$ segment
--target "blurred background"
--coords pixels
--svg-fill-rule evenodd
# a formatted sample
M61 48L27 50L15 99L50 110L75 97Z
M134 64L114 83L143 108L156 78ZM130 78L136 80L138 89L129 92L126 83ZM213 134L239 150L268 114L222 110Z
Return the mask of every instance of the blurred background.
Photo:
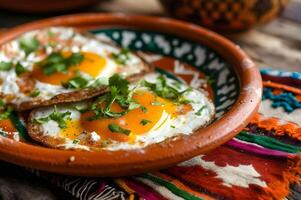
M138 0L47 0L0 0L0 32L20 24L54 16L69 14L92 12L119 12L131 14L140 14L147 15L166 16L181 19L201 25L217 31L237 43L258 63L259 67L268 67L272 66L278 69L289 69L293 71L301 71L299 65L301 61L301 0Z

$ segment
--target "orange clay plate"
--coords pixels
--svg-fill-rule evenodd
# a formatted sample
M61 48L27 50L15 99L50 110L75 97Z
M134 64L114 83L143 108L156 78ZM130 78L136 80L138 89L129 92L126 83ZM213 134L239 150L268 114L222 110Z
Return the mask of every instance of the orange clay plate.
M166 18L139 16L132 16L117 14L81 14L52 18L23 25L10 30L0 36L0 44L7 42L25 32L35 29L53 26L70 26L85 31L90 31L97 36L107 36L122 46L144 54L145 59L157 66L157 71L171 77L176 77L195 87L200 87L207 90L214 101L216 112L214 121L209 125L196 131L192 134L163 142L149 145L139 150L97 151L83 151L61 150L44 147L32 141L26 133L26 129L20 120L20 115L14 113L10 116L10 120L0 121L0 126L4 132L0 138L0 147L1 159L16 164L40 170L64 174L87 176L113 176L130 175L159 169L167 167L213 149L226 142L237 134L246 125L257 110L261 97L262 88L260 75L254 64L240 48L221 36L198 26ZM209 84L202 84L205 78ZM22 117L26 119L26 112Z

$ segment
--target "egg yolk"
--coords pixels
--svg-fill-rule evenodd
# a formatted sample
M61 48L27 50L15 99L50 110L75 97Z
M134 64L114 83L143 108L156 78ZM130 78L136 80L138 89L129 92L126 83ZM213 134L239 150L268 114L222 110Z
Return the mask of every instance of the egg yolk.
M54 85L60 85L63 83L61 82L66 82L72 78L76 77L76 71L80 71L85 73L95 78L98 76L105 67L106 63L106 60L98 55L94 53L88 52L82 52L80 53L84 56L84 60L79 64L75 66L70 66L67 71L66 73L61 72L57 72L50 75L48 75L44 74L42 68L38 66L35 66L32 73L32 77L41 82L42 82ZM62 52L63 56L67 57L71 55L71 52Z
M123 142L127 141L131 143L135 140L136 135L144 134L148 132L158 123L162 116L164 112L168 113L172 118L176 117L178 115L184 114L192 109L191 105L176 106L173 102L156 96L150 92L142 91L137 92L133 95L133 99L141 105L141 107L145 107L146 109L137 108L130 111L124 115L118 118L110 118L104 119L88 120L89 116L90 117L95 115L91 112L87 112L81 115L80 121L68 122L71 123L65 131L61 133L65 137L72 139L76 139L79 134L84 130L88 132L95 132L100 136L102 140L109 140L107 139ZM110 124L115 124L123 128L132 131L129 135L113 132L108 128ZM116 112L121 112L123 109L116 103L114 103L111 108L111 111ZM143 121L147 123L143 123Z

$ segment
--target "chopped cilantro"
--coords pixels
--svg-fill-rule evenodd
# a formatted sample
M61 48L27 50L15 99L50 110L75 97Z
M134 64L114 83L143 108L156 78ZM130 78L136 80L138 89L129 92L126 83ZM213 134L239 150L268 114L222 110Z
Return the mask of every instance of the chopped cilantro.
M29 38L29 37L27 38L23 38L19 40L19 44L21 49L25 52L26 55L28 55L33 52L37 50L39 48L40 44L40 42L34 37Z
M81 141L78 139L74 139L72 142L72 144L77 144Z
M51 120L52 120L58 123L58 126L62 129L66 128L66 120L70 120L71 111L61 112L57 111L56 105L55 107L54 105L54 110L50 115L46 117L38 118L34 119L34 123L35 122L39 124L43 124Z
M40 91L36 89L32 91L29 96L31 97L35 97L39 96L40 92Z
M18 76L28 71L27 70L20 62L18 62L15 67L15 71Z
M72 53L69 57L65 57L61 54L63 53L56 52L53 52L46 58L37 64L42 68L44 74L46 75L50 75L54 73L61 72L66 73L69 67L78 65L79 64L84 60L84 56L80 53Z
M108 146L109 142L108 140L102 140L101 144L101 148L104 148Z
M116 133L121 133L127 135L129 135L131 131L127 129L125 129L115 124L109 124L108 127L111 132Z
M65 88L72 89L78 89L86 87L88 85L89 81L87 78L83 78L85 77L78 75L80 76L77 76L68 80L68 82L62 84Z
M13 110L11 107L6 107L3 113L0 114L0 120L3 120L9 118L9 117L11 114Z
M118 53L112 53L112 55L111 55L114 60L117 64L120 64L125 65L127 61L130 57L129 50L124 48Z
M144 126L149 123L151 123L151 121L146 119L142 119L140 122L140 124Z
M141 110L145 113L147 112L147 108L143 106L141 106Z
M39 124L43 124L48 122L49 120L50 122L50 118L48 117L44 117L42 118L38 118L34 119L34 122Z
M85 113L87 110L86 106L85 105L79 106L81 105L79 105L73 106L74 109L81 113Z
M47 33L49 37L54 37L55 35L54 31L53 33L52 30L48 29Z
M89 85L90 88L96 88L101 86L108 85L108 78L102 77L100 77L96 79L90 84Z
M151 102L151 105L156 106L161 106L165 104L158 101L153 101L155 102Z
M0 62L0 71L6 71L10 70L13 66L14 65L10 62L2 62L4 61Z
M0 107L4 107L5 106L5 102L1 99L0 100Z
M115 74L109 79L109 83L108 87L109 91L103 95L99 97L91 104L90 109L94 114L94 116L89 118L89 120L93 120L101 118L114 118L122 116L130 110L137 108L140 106L138 103L133 100L132 95L132 91L129 90L129 82L125 79L123 79L120 75L116 74ZM120 112L115 112L111 111L111 107L113 103L117 103L124 110Z
M173 125L169 126L172 128L177 128Z
M195 113L195 115L200 116L201 116L203 111L203 110L208 106L204 105Z
M168 84L165 77L162 75L158 77L155 83L153 83L146 81L145 80L141 82L142 85L148 88L160 97L171 100L172 101L176 103L185 104L189 103L191 101L187 99L186 99L183 94L192 90L191 88L181 91L179 91L173 87Z

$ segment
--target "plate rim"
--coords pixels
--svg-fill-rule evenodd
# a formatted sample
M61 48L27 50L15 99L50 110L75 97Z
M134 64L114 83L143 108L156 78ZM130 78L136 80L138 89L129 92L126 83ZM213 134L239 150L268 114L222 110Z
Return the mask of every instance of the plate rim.
M239 80L240 88L240 93L234 105L221 118L210 125L197 131L187 137L182 137L177 140L170 140L161 144L156 144L150 145L140 150L130 150L90 152L61 150L55 149L18 142L4 137L0 138L0 147L1 159L16 164L36 169L52 172L73 175L96 176L111 176L130 175L167 167L188 159L212 149L224 143L229 140L237 134L246 126L258 109L261 100L262 86L261 76L253 61L236 45L231 42L227 39L209 30L193 24L163 17L121 14L110 14L91 13L85 14L67 15L45 19L18 26L0 34L0 45L10 40L27 31L48 26L77 26L80 30L104 27L129 27L168 33L197 42L212 49L232 65Z

